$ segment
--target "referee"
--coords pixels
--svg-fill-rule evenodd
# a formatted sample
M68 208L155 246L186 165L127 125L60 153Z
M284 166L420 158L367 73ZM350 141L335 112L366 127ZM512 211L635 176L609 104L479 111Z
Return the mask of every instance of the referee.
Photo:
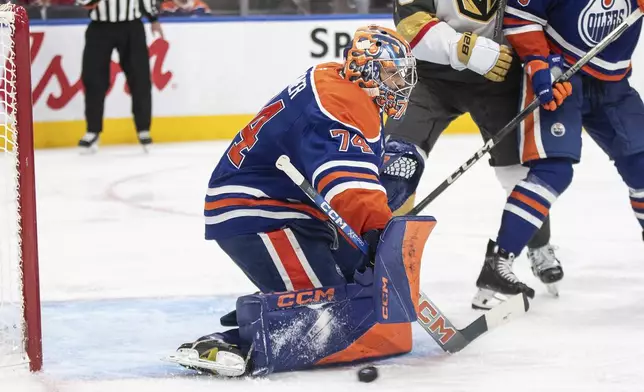
M90 22L85 33L85 46L83 54L81 77L85 90L85 115L87 127L85 135L80 139L79 144L83 151L90 152L96 151L100 133L103 129L104 101L109 88L111 56L114 49L118 51L121 67L125 75L132 99L132 111L139 141L145 149L151 143L150 130L152 111L152 88L148 50L145 30L141 19L144 15L151 23L151 32L163 38L162 28L158 20L158 11L154 0L77 0L78 4L89 10Z

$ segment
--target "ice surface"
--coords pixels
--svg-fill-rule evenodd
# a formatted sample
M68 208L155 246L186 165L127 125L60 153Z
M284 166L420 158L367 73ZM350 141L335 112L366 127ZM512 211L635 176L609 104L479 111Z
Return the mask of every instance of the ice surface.
M37 376L17 374L0 376L0 392L34 392L317 391L512 391L644 391L644 367L638 360L644 356L644 248L639 227L628 202L628 193L612 165L588 138L584 139L584 161L576 167L575 182L552 210L553 239L566 271L560 299L552 299L531 274L525 255L516 262L515 272L538 291L529 313L485 335L457 355L445 356L417 325L413 354L380 363L380 378L372 384L357 383L356 367L273 375L261 380L220 380L195 374L159 360L180 344L219 329L218 318L233 307L236 296L255 289L216 246L203 240L202 202L210 172L227 143L160 144L147 156L137 146L102 148L96 156L81 156L73 149L37 151L36 162L44 342L44 371ZM474 167L425 210L439 220L425 251L421 287L461 327L477 315L469 307L488 238L496 233L505 196L485 160ZM444 136L428 161L419 196L425 195L481 146L480 136Z

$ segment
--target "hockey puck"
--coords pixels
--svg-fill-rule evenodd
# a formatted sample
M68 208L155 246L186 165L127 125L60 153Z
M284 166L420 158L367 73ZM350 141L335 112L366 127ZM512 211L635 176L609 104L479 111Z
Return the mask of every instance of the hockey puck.
M358 378L360 382L364 382L366 383L374 381L378 376L378 371L376 367L372 366L368 366L361 368L358 372Z

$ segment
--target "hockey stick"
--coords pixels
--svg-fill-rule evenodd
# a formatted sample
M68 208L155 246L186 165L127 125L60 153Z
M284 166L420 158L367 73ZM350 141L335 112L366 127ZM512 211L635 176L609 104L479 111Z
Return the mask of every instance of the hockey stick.
M537 97L492 138L487 141L483 147L479 150L426 197L417 204L413 209L409 211L408 215L417 215L441 194L504 138L508 135L529 115L541 105ZM554 83L559 82L567 81L600 52L616 39L632 25L638 21L642 15L642 11L639 8L628 16L622 23L582 57L564 73L557 78Z
M451 322L427 296L427 295L420 291L418 322L444 351L452 353L460 351L475 339L489 330L509 320L514 316L527 312L529 308L529 303L525 294L517 295L500 304L482 315L463 329L457 329ZM365 255L369 252L368 246L362 238L355 232L292 164L288 156L282 154L276 162L276 167L285 173L330 219Z
M497 43L502 43L503 39L503 35L502 31L504 15L507 4L507 0L497 0L497 5L495 25L494 31L493 38Z

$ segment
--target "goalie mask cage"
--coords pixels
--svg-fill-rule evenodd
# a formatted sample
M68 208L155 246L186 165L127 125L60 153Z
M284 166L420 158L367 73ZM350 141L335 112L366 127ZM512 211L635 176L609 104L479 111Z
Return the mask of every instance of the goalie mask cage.
M40 370L42 364L41 331L37 246L36 206L35 191L30 62L30 42L28 20L25 8L12 4L1 4L0 9L0 97L0 300L0 371L11 368L28 367L33 371Z

